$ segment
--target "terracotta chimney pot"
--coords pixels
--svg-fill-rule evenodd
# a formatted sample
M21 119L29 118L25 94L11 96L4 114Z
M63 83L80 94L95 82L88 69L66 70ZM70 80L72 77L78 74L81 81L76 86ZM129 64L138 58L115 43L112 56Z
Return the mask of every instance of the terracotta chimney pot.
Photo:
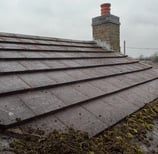
M111 4L109 3L105 3L101 5L101 16L105 15L109 15L111 10L110 6L111 8Z

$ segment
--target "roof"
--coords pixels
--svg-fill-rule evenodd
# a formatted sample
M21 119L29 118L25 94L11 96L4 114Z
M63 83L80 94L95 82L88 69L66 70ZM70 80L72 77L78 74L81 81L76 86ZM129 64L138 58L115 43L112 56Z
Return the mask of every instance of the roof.
M107 128L117 123L128 115L136 111L142 107L147 103L157 98L158 84L158 71L150 66L142 63L129 57L123 55L118 52L108 51L100 47L93 41L79 41L35 36L31 36L14 34L0 33L0 130L5 130L17 128L23 128L27 129L28 127L45 129L48 132L53 129L61 129L71 127L89 132L91 136L93 136L101 132Z

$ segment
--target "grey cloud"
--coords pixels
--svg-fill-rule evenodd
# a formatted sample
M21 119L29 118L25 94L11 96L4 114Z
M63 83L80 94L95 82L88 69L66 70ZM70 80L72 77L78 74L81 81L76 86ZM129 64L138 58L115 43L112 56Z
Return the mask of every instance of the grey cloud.
M0 20L1 18L0 27L0 31L6 32L19 33L29 34L50 36L55 37L60 37L76 39L92 39L91 24L91 18L100 15L100 4L105 2L105 0L67 0L0 0ZM158 33L157 27L158 23L158 10L157 8L158 4L157 0L148 1L144 0L139 1L135 0L123 0L119 1L113 0L109 0L110 3L112 3L112 14L120 16L121 24L121 46L124 39L129 46L144 47L157 47ZM130 55L135 56L139 55L142 52L138 51L128 50ZM146 54L151 53L148 51L143 52Z
M157 26L158 24L157 16L155 14L153 15L147 15L143 14L143 15L136 16L131 18L131 20L132 24L144 26Z

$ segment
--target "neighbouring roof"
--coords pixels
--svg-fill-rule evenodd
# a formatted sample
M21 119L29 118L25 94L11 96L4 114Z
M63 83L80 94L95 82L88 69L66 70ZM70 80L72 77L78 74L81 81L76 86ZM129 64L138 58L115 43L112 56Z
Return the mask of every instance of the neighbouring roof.
M48 132L53 129L62 129L67 127L71 127L89 132L91 136L98 134L107 128L117 123L128 115L136 111L142 107L147 103L157 98L158 96L158 71L147 65L116 52L108 51L97 46L96 42L90 41L78 41L45 37L21 35L0 33L0 130L6 130L10 128L25 128L29 127L36 128L42 128Z

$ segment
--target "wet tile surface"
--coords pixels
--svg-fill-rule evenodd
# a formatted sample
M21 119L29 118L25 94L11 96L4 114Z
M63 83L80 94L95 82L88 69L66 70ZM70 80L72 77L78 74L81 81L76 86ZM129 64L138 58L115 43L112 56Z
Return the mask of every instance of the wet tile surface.
M67 105L70 105L75 104L79 102L81 102L89 98L88 97L88 96L85 95L81 93L81 92L70 86L63 86L62 88L58 87L60 88L55 88L51 90L51 92L54 96L55 95L60 99Z
M55 114L55 116L59 119L69 127L70 127L80 130L88 131L92 136L98 132L98 133L102 131L103 131L106 126L106 124L102 122L92 114L83 108L81 107L76 106L78 107L76 107L70 108L66 110L65 110L62 112Z
M0 61L0 73L6 72L17 71L23 71L27 69L24 67L24 66L17 62L13 61L7 62L9 61L3 62L5 61Z
M87 83L81 84L74 84L72 87L81 93L89 97L90 98L96 97L101 95L105 94L105 92L101 90L100 89L95 87L88 82Z
M19 95L19 96L24 103L37 115L43 114L46 113L53 111L54 111L65 106L65 104L59 99L55 96L50 93L50 92L45 90L45 91L34 92L30 92L26 94L23 94Z
M14 97L9 97L1 98L0 101L0 125L8 125L24 120L32 117L36 115L35 114L26 104L22 102L20 98L16 97L12 96Z
M0 93L10 92L13 91L26 89L31 87L17 76L3 76L1 77L0 78Z
M51 79L47 76L44 74L38 73L36 74L30 74L20 75L19 77L29 85L34 88L34 87L38 87L43 86L52 85L56 83L57 82Z
M64 83L69 82L77 80L71 76L66 72L68 71L61 71L59 72L55 72L45 73L45 75L46 75L51 79L54 81L56 81L56 83Z
M19 63L24 66L27 70L35 70L40 69L38 70L43 69L49 69L50 67L39 61L20 61Z
M51 132L56 129L58 130L62 130L66 129L67 126L54 116L54 114L50 114L50 115L45 116L34 120L29 122L29 123L24 124L18 127L26 130L29 130L29 128L32 128L36 130L38 128L46 131L44 132L47 134Z
M105 103L101 100L97 100L95 101L89 102L85 104L82 105L84 108L93 114L108 126L106 128L111 125L115 123L118 119L117 115L116 115L114 110L111 105Z
M150 101L158 97L158 72L151 69L146 65L137 62L131 58L123 57L118 53L108 52L96 46L95 42L89 41L78 41L61 39L44 37L20 35L0 33L0 126L9 125L16 123L21 124L20 127L25 128L29 126L36 128L37 127L41 128L49 132L52 129L61 129L72 126L77 129L88 131L92 136L102 131L106 128L114 124L140 108ZM24 120L29 120L25 124L20 122Z

